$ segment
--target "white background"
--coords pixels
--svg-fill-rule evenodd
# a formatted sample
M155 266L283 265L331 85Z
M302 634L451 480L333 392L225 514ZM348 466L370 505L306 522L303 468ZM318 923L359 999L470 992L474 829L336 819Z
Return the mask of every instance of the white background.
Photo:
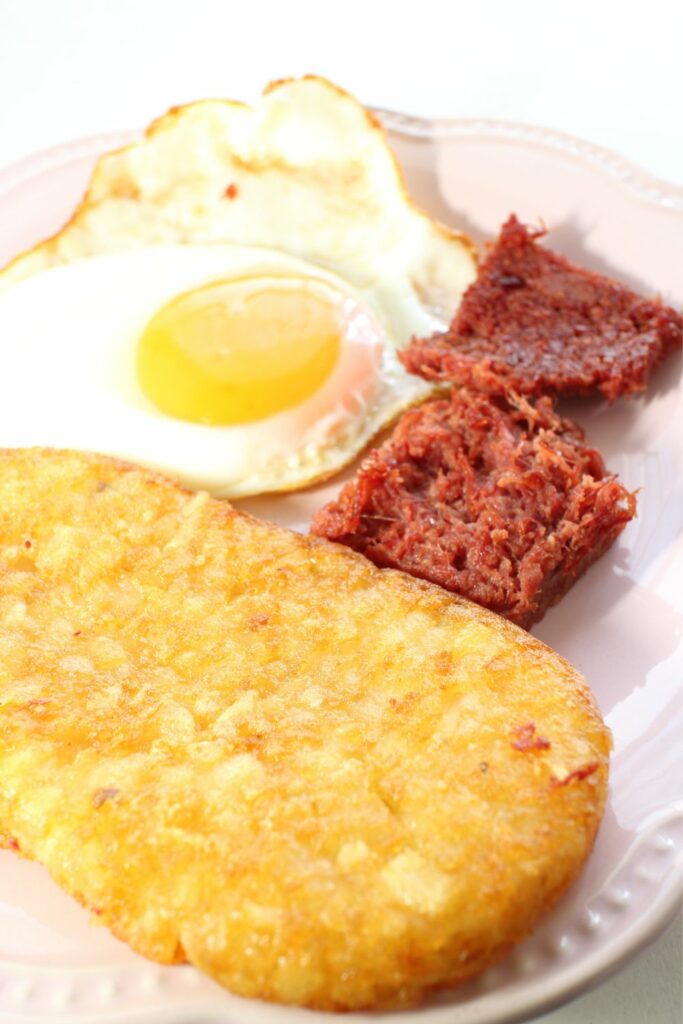
M309 72L326 75L369 104L434 116L486 117L534 123L573 133L615 150L662 179L683 185L683 57L683 2L676 0L539 2L467 0L374 2L370 0L299 0L222 2L217 0L0 0L0 165L68 139L110 130L139 128L172 105L211 95L253 100L268 80ZM541 1020L550 1024L681 1024L681 927L680 920L659 941L607 984Z
M271 3L260 0L165 0L0 0L0 160L4 163L34 149L78 135L143 125L171 105L199 97L226 96L252 100L269 79L314 71L334 79L366 103L429 115L507 118L572 132L618 151L663 178L683 184L683 142L681 136L683 5L679 0L550 0L546 2L467 0L373 2L369 0L281 0Z

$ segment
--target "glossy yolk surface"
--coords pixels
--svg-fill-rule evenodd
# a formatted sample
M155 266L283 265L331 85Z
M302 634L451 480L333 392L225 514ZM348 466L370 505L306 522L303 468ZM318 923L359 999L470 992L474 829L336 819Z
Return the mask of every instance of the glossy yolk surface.
M137 351L137 373L143 392L160 410L178 419L212 425L238 425L262 419L303 402L318 390L337 362L348 315L348 298L320 279L288 276L255 276L209 283L172 299L153 316L140 338Z

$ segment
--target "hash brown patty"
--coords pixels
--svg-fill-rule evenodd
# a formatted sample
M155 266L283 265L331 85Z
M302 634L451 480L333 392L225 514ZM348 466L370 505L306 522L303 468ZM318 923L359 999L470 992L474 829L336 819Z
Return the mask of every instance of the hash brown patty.
M487 967L524 936L577 875L593 843L604 806L610 738L583 679L560 657L503 619L410 576L379 569L347 548L265 524L159 476L103 457L46 450L0 451L0 842L44 864L58 883L136 950L162 963L189 961L238 994L329 1009L412 1005L433 988L455 985Z

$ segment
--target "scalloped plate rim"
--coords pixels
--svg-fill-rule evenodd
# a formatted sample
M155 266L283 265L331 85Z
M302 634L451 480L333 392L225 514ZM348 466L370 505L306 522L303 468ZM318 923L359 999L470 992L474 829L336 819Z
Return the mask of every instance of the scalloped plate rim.
M638 164L623 157L616 151L596 144L576 135L528 123L484 118L432 118L405 113L386 108L370 108L381 121L386 130L405 137L426 138L468 135L518 140L549 147L588 162L614 179L641 198L670 210L683 210L683 187L651 174ZM142 138L143 130L121 129L90 135L44 148L19 158L0 170L0 194L8 191L35 175L37 166L41 172L61 163L63 157L81 157L102 152L104 148L119 148Z

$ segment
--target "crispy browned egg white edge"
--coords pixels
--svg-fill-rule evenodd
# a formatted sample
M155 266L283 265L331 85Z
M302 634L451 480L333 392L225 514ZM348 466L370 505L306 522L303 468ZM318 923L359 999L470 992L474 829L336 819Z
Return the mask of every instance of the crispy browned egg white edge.
M90 209L101 201L95 195L103 177L103 170L109 157L132 151L147 140L164 131L188 109L207 103L205 99L171 107L166 113L155 119L145 128L142 142L136 141L104 154L98 159L83 197L61 229L15 256L0 269L0 278L26 257L44 252L48 258L46 266L50 265L49 254L55 247L60 238L81 221ZM297 80L318 82L347 100L353 103L363 112L369 128L380 136L393 161L397 184L408 206L432 225L446 240L457 240L468 250L476 269L479 258L477 246L467 234L452 228L429 216L414 200L407 189L401 168L397 158L386 139L386 132L377 116L358 102L352 94L323 76L312 74L307 74L298 79L292 76L276 79L267 84L262 91L263 97ZM217 98L209 101L249 110L249 105L243 101Z

